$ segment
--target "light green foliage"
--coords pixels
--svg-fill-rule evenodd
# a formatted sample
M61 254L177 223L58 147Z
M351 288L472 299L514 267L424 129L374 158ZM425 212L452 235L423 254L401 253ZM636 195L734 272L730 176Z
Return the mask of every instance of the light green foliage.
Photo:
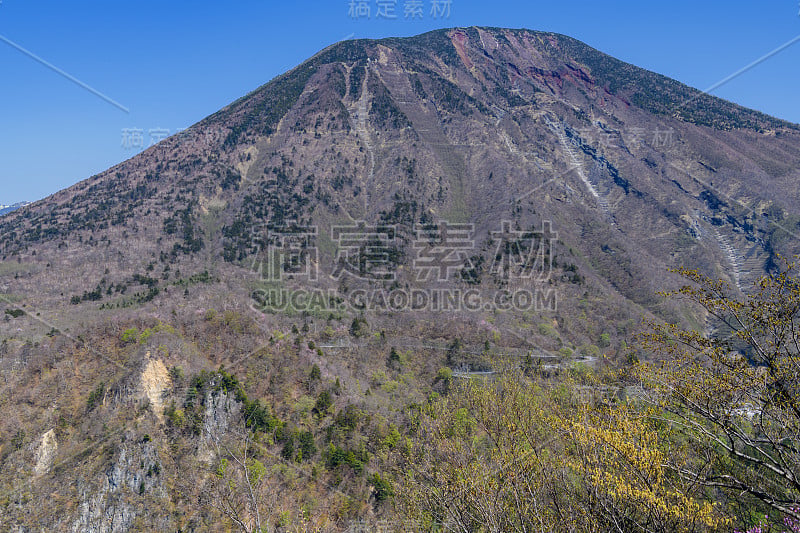
M176 334L176 330L170 325L159 322L155 327L145 329L141 334L139 338L139 344L146 344L149 339L155 334L160 333Z
M607 333L603 333L600 335L600 339L599 344L600 348L605 348L609 346L610 346L610 335Z
M541 323L537 326L539 334L550 338L557 339L559 335L555 328L551 324L547 323Z
M129 328L123 332L121 337L121 341L126 344L130 343L134 343L138 342L139 336L138 329L134 328Z
M437 373L436 379L446 382L451 382L453 371L448 367L441 367Z

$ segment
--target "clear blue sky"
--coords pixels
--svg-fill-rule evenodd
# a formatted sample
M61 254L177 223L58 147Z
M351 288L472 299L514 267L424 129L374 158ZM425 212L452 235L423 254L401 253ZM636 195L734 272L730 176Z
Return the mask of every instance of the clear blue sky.
M39 199L109 167L140 152L133 138L126 139L134 146L123 147L123 129L141 129L144 145L150 142L150 129L173 132L194 123L314 54L320 49L342 39L414 35L434 28L479 25L547 30L568 34L616 57L704 89L800 34L799 0L731 1L554 1L450 0L450 16L431 16L432 0L422 0L423 18L404 19L405 0L394 1L396 20L376 17L381 0L369 0L370 17L350 18L348 0L276 2L269 1L97 0L0 0L0 37L8 39L129 109L128 114L27 56L4 41L0 45L0 203ZM785 119L800 123L800 41L716 90L714 94Z

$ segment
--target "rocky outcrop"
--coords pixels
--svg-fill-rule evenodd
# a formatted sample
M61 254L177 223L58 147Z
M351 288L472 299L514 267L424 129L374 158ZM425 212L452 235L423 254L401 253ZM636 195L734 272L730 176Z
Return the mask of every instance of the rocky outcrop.
M54 460L58 449L58 445L55 432L52 428L42 435L39 441L39 445L35 453L35 464L33 470L35 475L39 476L48 472Z

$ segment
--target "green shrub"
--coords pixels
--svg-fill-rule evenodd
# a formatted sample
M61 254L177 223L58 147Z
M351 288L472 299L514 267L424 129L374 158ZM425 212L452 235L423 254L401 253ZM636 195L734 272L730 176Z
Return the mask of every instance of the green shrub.
M318 452L314 440L313 433L309 431L304 431L299 433L298 438L299 450L304 460L310 460Z
M331 395L329 391L322 391L318 397L314 409L314 411L319 414L325 414L329 410L332 405L332 399Z
M177 428L180 428L184 426L186 419L185 414L183 409L177 408L174 401L166 408L165 407L164 413L171 425Z
M105 394L105 386L102 381L93 391L91 391L87 399L87 410L90 411L95 408L97 404L101 402Z
M14 450L18 450L22 448L25 440L25 433L23 429L19 429L11 439L11 444Z
M367 322L365 318L361 317L353 318L350 329L350 334L355 337L358 338L366 336L369 332L369 327Z
M541 335L555 339L559 337L558 333L554 327L550 324L546 323L539 323L538 326L538 331Z
M602 333L600 336L599 346L602 348L607 348L610 344L610 335L607 333Z
M394 424L390 424L388 435L382 439L381 444L383 446L392 449L396 447L401 438L398 428Z
M381 476L377 473L376 473L369 477L369 482L374 488L374 490L376 501L381 502L386 500L394 495L393 487L389 481Z
M294 457L294 439L290 437L285 443L281 453L282 458L288 460L292 460Z
M399 383L394 380L390 380L382 384L381 388L386 392L391 394L397 391L399 387Z
M331 443L326 451L326 466L332 470L344 465L350 466L358 475L363 472L364 465L369 459L369 454L363 449L356 451L341 448Z
M184 377L184 372L182 366L173 366L169 371L171 379L174 382L182 380Z
M357 406L351 404L346 407L336 415L335 422L337 426L346 429L353 430L357 427L364 416L364 412L360 410Z
M595 345L588 344L590 345L584 345L580 347L580 353L585 356L594 357L599 357L601 354L600 349Z
M135 328L131 328L126 330L122 333L121 340L125 344L138 342L139 334L138 330Z

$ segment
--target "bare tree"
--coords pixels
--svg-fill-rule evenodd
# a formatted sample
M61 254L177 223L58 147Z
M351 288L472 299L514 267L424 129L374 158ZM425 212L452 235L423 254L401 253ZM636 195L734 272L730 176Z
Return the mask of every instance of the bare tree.
M240 531L248 533L258 533L269 530L268 520L272 517L276 506L277 483L269 474L269 470L261 459L264 455L261 445L253 440L251 430L241 423L228 428L223 432L211 434L215 452L211 470L201 490L200 503L217 509L238 527Z
M638 365L637 374L645 397L658 408L662 422L680 432L690 444L697 460L692 468L676 467L687 480L727 492L736 502L747 496L796 519L800 517L800 366L800 281L796 276L798 264L787 262L781 272L763 278L756 283L752 295L736 296L725 282L712 280L694 271L678 271L695 284L672 293L696 303L733 332L729 338L715 338L694 330L684 330L674 325L655 326L643 339L644 348L664 362Z

